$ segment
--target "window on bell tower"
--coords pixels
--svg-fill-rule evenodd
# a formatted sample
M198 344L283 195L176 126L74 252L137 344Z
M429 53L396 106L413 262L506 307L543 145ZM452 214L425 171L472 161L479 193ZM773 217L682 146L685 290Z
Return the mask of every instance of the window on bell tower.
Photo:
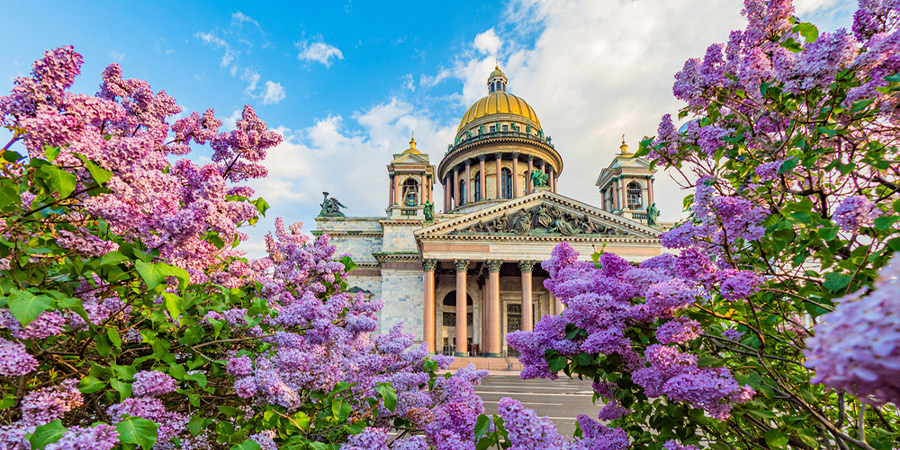
M642 189L641 185L634 181L627 184L627 203L628 209L634 210L638 210L643 208L642 197Z
M480 195L481 191L480 172L476 172L474 178L474 187L473 192L475 201L479 201L481 200L481 196Z
M409 207L415 207L419 205L418 198L418 184L415 179L409 178L403 184L404 206Z

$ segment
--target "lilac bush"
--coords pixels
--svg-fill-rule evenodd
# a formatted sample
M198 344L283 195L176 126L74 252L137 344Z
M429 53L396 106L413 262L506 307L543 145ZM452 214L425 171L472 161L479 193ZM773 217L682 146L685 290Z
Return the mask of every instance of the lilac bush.
M888 263L900 247L900 169L897 142L900 130L900 3L892 0L860 0L852 29L823 32L794 16L791 0L744 0L747 28L731 32L727 43L710 45L703 58L689 59L675 76L673 94L687 105L676 115L663 115L655 137L643 140L640 155L667 169L689 193L684 203L691 216L661 235L661 244L674 255L659 256L633 267L610 254L594 255L594 262L583 261L565 244L544 265L552 277L544 285L567 306L560 316L543 318L531 331L510 334L509 343L522 353L523 377L579 376L592 380L608 427L628 433L630 448L708 448L890 449L900 440L896 379L900 379L900 329L896 301L896 263Z
M432 355L399 325L383 335L372 336L383 301L347 292L346 273L355 266L348 256L338 256L326 235L312 240L297 223L286 227L280 219L267 239L267 257L249 260L235 247L247 237L240 228L255 223L268 206L243 182L265 176L264 157L281 139L247 105L232 131L223 131L212 110L172 118L183 111L165 91L153 91L145 81L125 78L118 64L107 66L95 97L70 92L83 60L70 46L51 50L34 63L31 77L19 77L9 96L0 97L0 124L10 132L10 140L0 151L0 349L0 448L23 450L53 449L172 448L314 448L466 449L475 447L475 424L485 408L473 388L487 374L470 366L444 375L453 359ZM212 162L201 166L184 157L194 150L208 144Z

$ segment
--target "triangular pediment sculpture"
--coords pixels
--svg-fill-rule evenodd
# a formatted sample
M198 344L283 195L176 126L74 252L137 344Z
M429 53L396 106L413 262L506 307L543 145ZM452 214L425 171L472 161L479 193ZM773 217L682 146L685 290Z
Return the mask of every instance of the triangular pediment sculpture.
M496 237L513 236L583 238L599 239L610 238L659 239L660 231L643 224L608 212L576 200L548 191L539 192L444 221L414 232L417 238L434 238L454 236L492 236Z

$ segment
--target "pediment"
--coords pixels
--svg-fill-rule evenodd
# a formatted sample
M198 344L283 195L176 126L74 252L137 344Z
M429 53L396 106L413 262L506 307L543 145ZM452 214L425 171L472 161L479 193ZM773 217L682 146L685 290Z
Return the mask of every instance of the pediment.
M547 237L582 238L594 240L621 239L658 240L661 232L643 224L608 212L576 200L548 191L539 192L431 225L415 231L416 239L462 237Z
M427 154L421 153L403 152L405 153L397 154L393 155L394 159L392 160L392 164L429 164L429 158Z

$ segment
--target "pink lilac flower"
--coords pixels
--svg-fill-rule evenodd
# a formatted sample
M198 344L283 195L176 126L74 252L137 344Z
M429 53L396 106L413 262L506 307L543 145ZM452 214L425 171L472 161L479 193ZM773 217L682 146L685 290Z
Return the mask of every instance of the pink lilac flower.
M32 355L28 353L25 346L21 343L0 338L0 376L11 377L15 377L27 374L34 370L38 367L39 363Z
M859 8L854 15L852 30L857 39L861 41L865 41L880 33L895 29L900 19L900 4L894 0L858 0Z
M824 384L833 389L842 390L866 398L866 402L878 405L890 402L900 405L900 317L897 313L900 309L900 255L895 253L888 264L879 270L872 292L860 291L838 300L834 311L821 316L821 320L814 328L814 334L806 339L805 366L816 370L811 382Z
M754 169L754 173L759 177L761 181L768 181L776 179L779 171L784 162L783 160L779 160L760 164Z
M853 233L858 232L860 228L872 225L875 218L879 217L881 213L871 201L865 196L857 195L844 198L834 211L834 220L836 224L840 226L842 230Z

